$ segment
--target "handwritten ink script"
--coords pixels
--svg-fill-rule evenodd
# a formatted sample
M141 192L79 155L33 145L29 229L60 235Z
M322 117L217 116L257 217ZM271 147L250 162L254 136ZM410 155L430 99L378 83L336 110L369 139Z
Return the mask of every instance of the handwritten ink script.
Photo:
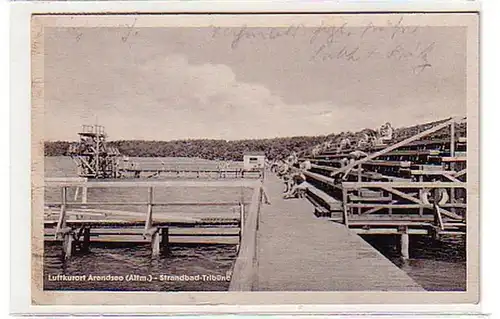
M132 24L129 25L125 25L126 29L125 36L124 34L121 38L122 42L127 42L132 35L137 35L138 33L138 31L136 30L134 31L137 21L137 18L135 18Z
M432 68L431 57L437 43L418 36L419 27L405 25L403 17L398 20L393 21L389 20L383 25L375 25L371 23L364 26L351 26L346 23L339 26L334 26L323 23L317 27L306 27L302 25L294 25L284 28L253 28L245 25L237 28L223 28L215 26L211 27L211 38L225 37L229 38L230 49L235 50L239 49L251 40L270 41L286 38L300 39L308 42L298 42L300 46L305 43L311 47L310 62L324 62L332 60L344 60L354 63L370 59L380 58L405 62L414 74L418 74Z

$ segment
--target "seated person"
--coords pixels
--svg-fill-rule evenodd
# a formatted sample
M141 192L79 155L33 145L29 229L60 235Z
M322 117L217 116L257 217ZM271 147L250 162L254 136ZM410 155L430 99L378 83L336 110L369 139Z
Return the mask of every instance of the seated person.
M296 198L294 197L302 198L305 194L307 190L311 185L308 183L306 181L304 174L300 173L297 173L292 176L293 183L292 186L289 190L289 191L284 194L283 198L287 199L288 198Z
M307 160L305 161L300 164L300 168L303 170L310 170L312 167L311 161Z

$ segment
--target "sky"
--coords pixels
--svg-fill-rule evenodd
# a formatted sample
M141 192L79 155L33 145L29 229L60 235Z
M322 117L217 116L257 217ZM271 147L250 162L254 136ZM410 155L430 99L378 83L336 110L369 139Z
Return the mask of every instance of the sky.
M47 28L45 34L44 82L45 140L76 140L81 125L97 123L105 127L110 140L140 139L147 140L171 140L193 138L210 138L227 140L327 134L378 127L388 121L396 128L466 114L466 36L464 27L422 27L405 29L360 27L349 27L333 29L294 26L289 28L248 28L243 26L231 28L196 27L114 28Z

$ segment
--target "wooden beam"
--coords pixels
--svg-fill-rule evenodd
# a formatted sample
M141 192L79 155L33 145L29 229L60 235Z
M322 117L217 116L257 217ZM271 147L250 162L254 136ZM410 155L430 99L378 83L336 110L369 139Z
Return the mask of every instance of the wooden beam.
M48 182L87 182L88 180L87 178L79 177L47 177L43 179L45 180L43 181Z
M342 182L342 186L349 189L370 188L382 188L386 187L397 188L463 188L467 188L467 183L463 182L458 183L456 182L360 182Z
M236 202L154 202L150 205L157 206L237 206L241 203L234 201ZM73 202L67 203L67 207L92 206L145 206L149 204L147 201L143 202L112 202L105 201L101 202L97 202L77 203ZM45 204L49 206L58 206L62 204L59 202L46 202ZM243 204L248 204L247 202Z
M440 214L456 220L461 220L465 219L461 216L447 210L442 207L459 207L466 208L467 206L467 204L461 204L455 203L457 204L451 204L439 205L439 208Z
M442 157L441 160L443 162L465 162L467 161L467 157Z
M454 175L458 173L455 172L453 171L439 170L441 171L423 170L412 170L409 172L413 175L427 175L431 176L432 175L436 175L440 176L444 174Z
M335 184L333 179L329 177L324 176L320 174L314 173L307 171L305 171L304 174L305 176L315 180L318 181L328 184L328 185L338 189L339 189L343 188L338 184Z
M387 196L388 197L367 197L357 196L353 194L350 194L349 196L349 200L355 202L353 201L366 202L388 202L392 201L391 197Z
M66 187L85 186L89 188L122 188L155 187L213 187L215 188L220 187L227 188L238 187L253 188L260 184L260 180L200 180L178 180L156 181L106 181L98 182L92 181L88 182L72 181L57 181L53 182L48 179L45 183L45 187Z
M436 204L434 204L434 209L436 216L437 223L440 229L443 230L444 230L444 226L442 217L440 207Z
M442 129L448 126L454 122L458 120L454 118L425 131L415 135L414 136L392 145L387 147L382 150L369 155L366 157L337 170L337 171L333 172L334 175L350 170L354 167L360 164L364 163L373 159L377 157L388 153L398 148L406 145L410 143L418 140L426 136Z
M454 177L449 174L445 174L441 175L453 182L459 183L463 183L463 182Z
M384 203L380 204L376 203L351 203L347 204L348 207L359 208L372 208L378 207L383 209L384 208L391 209L389 208L398 209L410 209L423 207L426 208L431 208L434 206L430 204L426 205L427 204L388 204ZM441 208L445 207L449 207L466 208L468 204L459 203L455 203L453 204L448 204L440 205ZM454 214L455 217L459 215L455 215ZM452 214L450 217L453 216Z
M464 169L460 171L453 175L457 178L460 177L466 174L467 173L467 169Z
M74 219L72 220L67 220L66 222L68 226L73 226L78 227L84 225L88 225L94 227L102 226L103 227L120 227L137 226L144 227L145 223L144 219L129 220L117 219L107 219L103 220L89 219ZM191 219L181 220L177 219L171 219L161 220L156 222L157 225L164 225L184 227L186 226L190 227L194 225L238 225L239 223L238 218L226 218L219 220L212 221L210 220L201 220ZM54 227L57 225L57 221L53 220L44 220L44 228ZM67 227L60 231L63 232L69 227Z
M400 197L408 200L415 203L422 205L423 203L422 201L405 193L402 192L391 187L383 187L381 188Z
M377 228L369 229L355 228L351 228L351 231L355 232L356 234L363 235L394 235L401 234L401 230L400 232L397 228ZM408 234L415 235L426 235L428 234L428 230L424 229L408 229Z
M361 215L369 215L384 209L387 207L379 206L378 207L374 207L362 213Z

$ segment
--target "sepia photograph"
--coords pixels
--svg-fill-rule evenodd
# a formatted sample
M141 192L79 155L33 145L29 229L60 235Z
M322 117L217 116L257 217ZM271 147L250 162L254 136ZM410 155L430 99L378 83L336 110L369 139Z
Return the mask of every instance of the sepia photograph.
M38 304L127 303L123 292L155 292L156 302L186 293L219 300L207 293L219 292L222 299L241 292L254 292L263 304L270 298L258 292L300 293L311 302L477 302L479 287L479 196L478 15L473 13L423 14L380 14L140 15L35 15L32 19L32 239L33 301ZM315 292L332 292L334 297L313 297Z

